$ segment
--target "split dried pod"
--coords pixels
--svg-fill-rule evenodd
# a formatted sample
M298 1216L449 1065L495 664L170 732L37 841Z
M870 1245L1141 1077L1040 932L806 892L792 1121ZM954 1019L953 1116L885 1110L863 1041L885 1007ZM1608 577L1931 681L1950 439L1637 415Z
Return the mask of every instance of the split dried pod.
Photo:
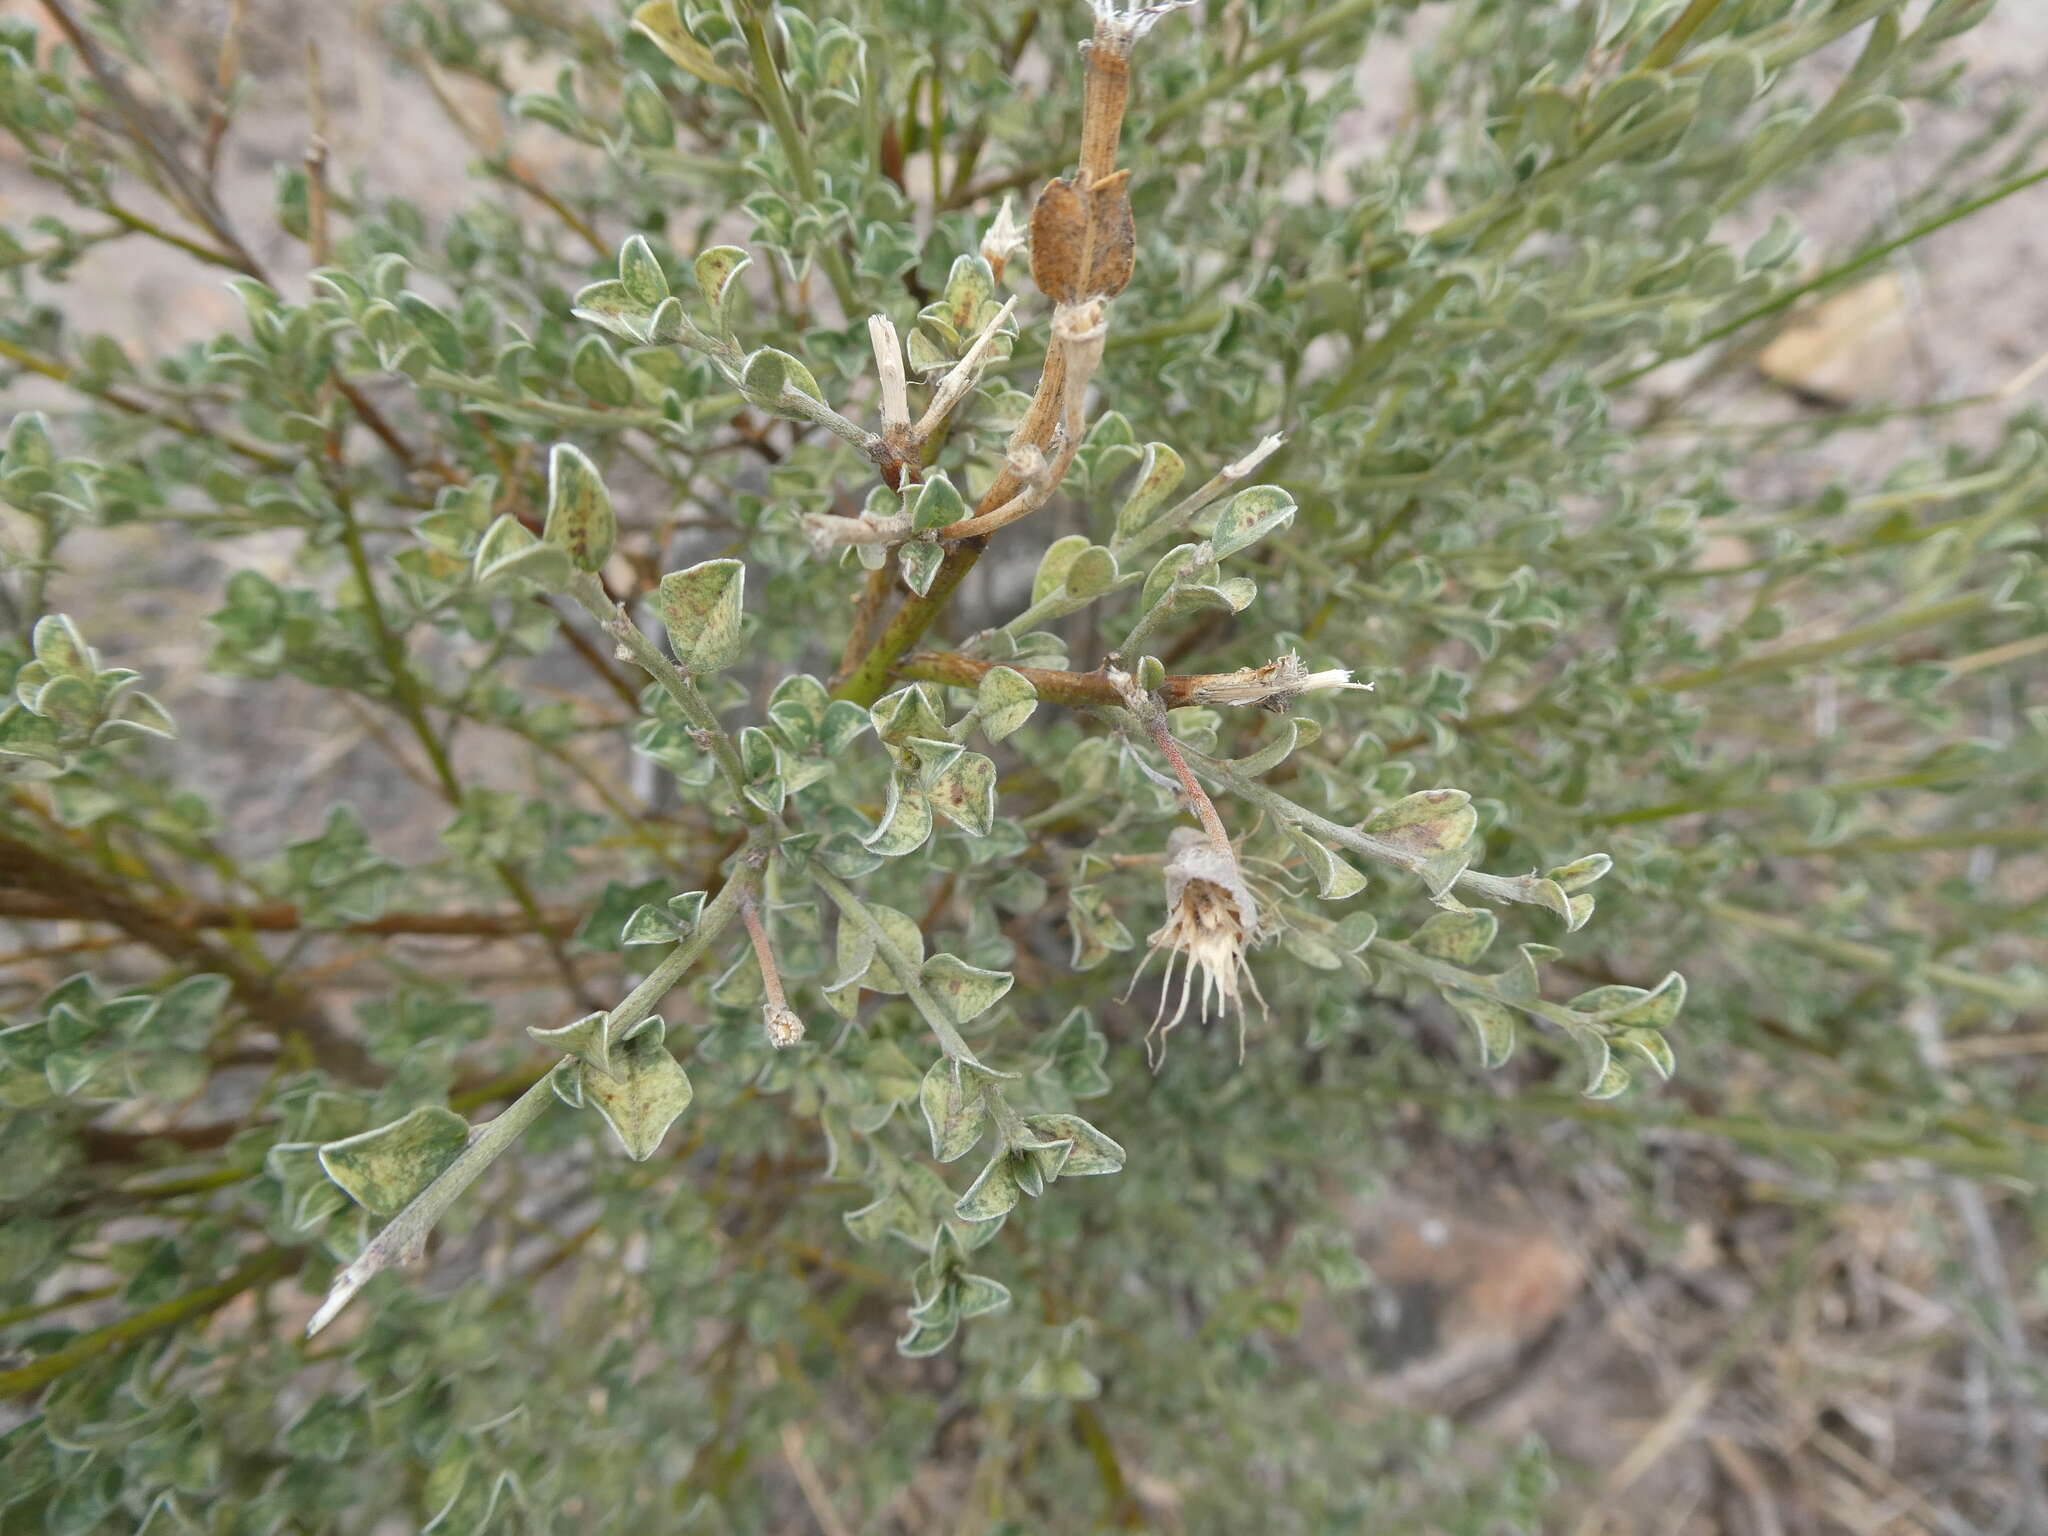
M1049 180L1035 201L1031 221L1031 254L1033 277L1042 294L1056 303L1075 303L1087 298L1117 296L1129 282L1135 265L1135 224L1128 193L1129 171L1117 171L1083 190L1072 177Z

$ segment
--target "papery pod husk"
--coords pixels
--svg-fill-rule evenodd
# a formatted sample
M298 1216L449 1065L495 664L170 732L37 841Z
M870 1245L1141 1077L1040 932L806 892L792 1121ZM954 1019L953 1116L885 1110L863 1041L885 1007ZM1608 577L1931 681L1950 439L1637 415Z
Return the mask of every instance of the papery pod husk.
M1090 297L1114 297L1128 284L1135 266L1135 223L1128 193L1128 172L1117 172L1085 192L1065 177L1047 182L1034 204L1031 222L1031 254L1033 277L1041 292L1056 303L1074 303Z

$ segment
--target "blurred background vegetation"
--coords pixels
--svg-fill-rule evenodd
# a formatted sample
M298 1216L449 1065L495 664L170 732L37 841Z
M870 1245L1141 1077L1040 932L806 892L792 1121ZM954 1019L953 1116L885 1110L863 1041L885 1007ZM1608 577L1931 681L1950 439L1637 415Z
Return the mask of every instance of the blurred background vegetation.
M733 330L796 356L838 412L876 420L871 313L911 336L911 371L959 356L986 307L1017 296L1017 330L935 454L971 498L986 490L1047 351L1047 307L990 227L1076 161L1086 4L661 5L455 0L356 6L11 2L0 9L0 378L11 423L0 471L1 747L0 1084L0 1523L7 1531L739 1531L2010 1532L2043 1530L2048 768L2042 106L2048 14L2019 0L1227 0L1167 16L1138 49L1123 145L1138 236L1073 465L1049 506L996 536L888 684L928 677L942 730L976 704L961 657L1088 676L1140 617L1136 589L1044 604L1048 549L1110 545L1166 444L1198 483L1283 432L1258 472L1295 515L1230 558L1258 599L1171 607L1142 646L1178 677L1301 656L1375 685L1261 710L1175 710L1176 734L1348 828L1416 790L1470 794L1475 865L1515 876L1603 851L1615 861L1583 928L1526 903L1444 934L1421 881L1380 868L1342 902L1248 792L1216 802L1276 881L1287 931L1249 955L1270 1012L1182 1028L1156 1074L1144 1057L1158 986L1123 987L1163 916L1160 857L1181 813L1143 742L1052 696L997 746L994 825L952 828L855 882L945 952L1016 978L970 1039L1047 1111L1086 1110L1129 1162L971 1229L949 1214L979 1161L935 1167L917 1101L931 1041L882 975L842 993L830 903L778 858L763 899L807 1046L769 1051L753 950L734 927L660 1010L697 1097L650 1161L626 1161L598 1116L556 1109L462 1198L416 1271L379 1280L326 1334L302 1338L322 1292L381 1222L323 1170L317 1148L422 1111L424 1132L498 1115L554 1063L527 1034L618 1003L651 962L628 922L730 877L743 839L686 727L569 601L474 574L493 516L543 526L552 446L579 444L617 508L606 590L634 608L669 570L730 556L749 568L744 654L706 689L792 808L840 838L883 816L891 763L874 734L825 747L795 673L835 683L864 592L900 602L893 576L814 557L804 523L868 505L875 466L815 422L778 416L692 352L610 336L570 311L638 234L678 295L705 249L743 247ZM1545 1008L1683 972L1690 1001L1617 1096L1542 1022L1462 1018L1414 957L1538 980Z

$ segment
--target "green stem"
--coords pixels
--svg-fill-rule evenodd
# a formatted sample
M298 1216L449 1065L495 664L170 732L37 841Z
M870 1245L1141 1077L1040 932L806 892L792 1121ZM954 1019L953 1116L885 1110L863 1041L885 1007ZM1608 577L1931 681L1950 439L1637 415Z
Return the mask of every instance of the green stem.
M1881 947L1819 933L1801 921L1760 912L1720 899L1710 899L1703 905L1706 916L1764 933L1848 967L1869 973L1905 979L1913 973L1945 987L1979 996L2004 1007L2019 1010L2048 1009L2048 992L2008 983L1939 962L1927 963L1911 973L1902 969L1900 957Z
M1684 10L1670 25L1645 56L1642 68L1652 70L1663 69L1674 63L1692 37L1722 4L1724 0L1691 0Z
M894 665L918 643L982 553L986 541L976 537L951 546L925 597L913 599L901 608L833 695L864 705L872 705L887 688Z
M460 813L466 797L443 743L427 719L424 691L409 662L404 641L390 623L376 587L363 539L347 495L335 497L340 510L344 549L391 686L393 701L426 756L448 803ZM491 866L546 948L570 996L587 1008L593 1003L560 934L550 925L524 875L508 862L493 859Z
M1685 353L1652 360L1607 381L1603 387L1609 390L1622 388L1678 357L1688 356L1762 319L1786 309L1809 294L1834 285L1869 268L1899 250L2009 196L2048 179L2048 165L2008 179L1991 190L1913 226L1896 237L1872 247L1854 257L1826 269L1702 334Z
M628 654L632 660L658 682L683 713L690 726L705 743L737 804L739 814L750 823L765 824L769 815L745 796L746 775L735 745L691 678L667 659L617 602L610 599L597 575L580 571L571 583L570 594Z
M1153 117L1148 137L1155 142L1170 125L1203 109L1213 101L1233 93L1251 77L1276 64L1290 61L1324 38L1379 8L1380 0L1346 0L1313 16L1295 31L1274 41L1194 91L1165 103Z
M807 142L797 122L758 5L749 4L741 22L752 65L758 99L791 166L798 193L806 203L818 201L817 178ZM819 258L845 316L852 321L859 312L858 299L838 245L829 237L818 245Z
M1191 752L1189 756L1199 769L1227 787L1235 795L1325 841L1332 842L1422 878L1431 860L1425 855L1313 813L1256 780L1240 774L1221 761ZM1504 877L1466 868L1457 875L1454 884L1491 900L1538 905L1557 912L1556 884L1535 876Z
M900 948L850 887L813 863L810 877L825 891L846 918L860 927L872 940L877 952L929 1026L948 1058L974 1066L980 1063L946 1012L922 985L919 969Z
M424 1256L426 1239L443 1214L492 1163L507 1150L556 1100L550 1073L539 1080L504 1111L473 1133L467 1146L455 1161L386 1225L355 1260L336 1276L328 1295L307 1325L308 1338L322 1330L372 1277L386 1269L416 1262Z
M2048 845L2048 829L2006 826L1956 830L1912 836L1874 836L1845 839L1837 843L1775 842L1765 845L1772 854L1796 857L1826 857L1865 853L1904 854L1985 847L2032 848Z
M99 1356L122 1349L148 1336L217 1310L238 1296L284 1274L296 1256L288 1250L272 1248L252 1257L221 1282L184 1294L75 1339L51 1353L15 1369L0 1372L0 1399L31 1393Z
M1684 1114L1652 1117L1619 1105L1531 1091L1514 1098L1486 1099L1486 1107L1505 1113L1577 1119L1589 1123L1649 1129L1658 1128L1718 1136L1767 1152L1783 1147L1811 1148L1861 1160L1876 1158L1915 1159L1951 1170L1997 1176L2017 1173L2020 1161L2010 1148L1983 1148L1929 1143L1901 1129L1896 1146L1851 1133L1788 1125L1756 1118ZM1472 1101L1468 1096L1422 1092L1411 1095L1418 1104L1469 1109Z
M1706 801L1676 800L1590 818L1589 826L1635 825L1695 814L1708 814L1766 807L1797 793L1818 793L1834 798L1845 798L1881 790L1955 785L1973 776L1968 770L1951 767L1848 780L1833 784L1824 784Z
M1816 641L1664 678L1631 691L1639 699L1659 693L1685 692L1758 677L1824 660L1861 647L1896 639L1911 633L1988 611L1993 602L1989 594L1975 593L1912 609Z

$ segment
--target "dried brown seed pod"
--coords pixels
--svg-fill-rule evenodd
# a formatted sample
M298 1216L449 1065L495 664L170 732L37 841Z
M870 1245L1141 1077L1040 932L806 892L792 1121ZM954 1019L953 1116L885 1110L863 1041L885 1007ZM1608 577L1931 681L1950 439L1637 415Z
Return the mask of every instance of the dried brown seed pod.
M1041 292L1056 303L1071 303L1080 299L1087 249L1089 206L1082 194L1067 180L1055 179L1046 184L1033 205L1030 227L1032 277Z

